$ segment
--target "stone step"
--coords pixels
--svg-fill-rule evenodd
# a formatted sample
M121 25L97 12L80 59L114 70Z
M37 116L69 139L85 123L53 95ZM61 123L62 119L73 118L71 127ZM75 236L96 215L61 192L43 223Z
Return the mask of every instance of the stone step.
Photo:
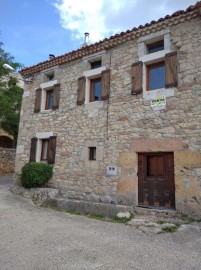
M176 217L180 214L177 212L173 209L164 209L166 208L162 209L150 208L140 207L136 207L135 210L135 214L140 215L144 215L160 217Z

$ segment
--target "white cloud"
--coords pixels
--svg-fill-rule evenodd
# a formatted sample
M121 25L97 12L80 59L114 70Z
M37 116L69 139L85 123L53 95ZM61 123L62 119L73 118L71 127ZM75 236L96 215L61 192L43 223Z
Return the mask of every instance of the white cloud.
M156 0L152 1L148 0L54 0L54 6L60 14L60 22L62 27L73 32L71 33L75 39L83 39L85 31L90 33L90 40L92 43L114 34L131 29L145 23L158 19L174 12L178 10L185 9L189 6L196 3L196 0L162 0Z

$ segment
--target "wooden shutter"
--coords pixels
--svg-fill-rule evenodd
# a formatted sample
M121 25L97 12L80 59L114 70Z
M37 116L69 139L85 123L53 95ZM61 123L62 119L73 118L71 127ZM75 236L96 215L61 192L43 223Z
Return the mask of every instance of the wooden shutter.
M142 91L142 76L143 68L143 64L142 62L139 62L132 64L132 72L131 70L132 78L132 95L136 95L142 93L143 89Z
M84 104L85 98L85 83L86 79L83 75L83 77L79 77L78 80L78 86L77 101L77 105L81 105Z
M166 88L173 87L177 87L178 83L178 79L177 62L177 54L178 53L174 52L165 55L165 59L166 77L166 82L165 86Z
M53 110L54 110L59 108L60 94L60 84L56 84L54 85L53 94L53 108L52 106Z
M41 96L42 90L43 89L39 88L36 90L35 97L35 105L34 112L36 113L40 112L41 106Z
M36 154L37 140L39 140L35 137L31 139L30 155L30 157L29 161L31 162L35 162L36 160Z
M104 70L106 71L102 71L101 76L102 91L102 95L101 99L104 100L105 100L109 99L110 83L110 70Z
M49 138L48 151L48 164L53 164L55 163L56 147L56 136L52 136Z

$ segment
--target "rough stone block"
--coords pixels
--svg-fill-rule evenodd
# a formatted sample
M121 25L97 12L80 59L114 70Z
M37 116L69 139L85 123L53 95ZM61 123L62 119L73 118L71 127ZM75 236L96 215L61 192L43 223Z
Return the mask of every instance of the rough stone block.
M138 152L157 152L161 151L163 152L168 151L172 151L181 150L185 149L185 146L182 140L183 139L165 139L159 138L161 139L143 139L133 140L132 143L131 147L131 151Z
M120 165L123 166L134 166L132 167L136 166L137 162L137 154L133 152L131 153L125 152L121 152L123 153L120 153L119 157Z
M187 199L188 198L197 197L198 195L198 180L196 177L192 176L175 176L175 177L176 195L177 199L183 200L183 201Z
M126 177L121 177L118 182L117 185L117 199L119 203L127 205L133 205L136 199L137 188L136 185L136 178L132 176L128 176Z
M176 165L200 165L201 167L201 153L196 152L184 151L175 151L174 156L174 161Z

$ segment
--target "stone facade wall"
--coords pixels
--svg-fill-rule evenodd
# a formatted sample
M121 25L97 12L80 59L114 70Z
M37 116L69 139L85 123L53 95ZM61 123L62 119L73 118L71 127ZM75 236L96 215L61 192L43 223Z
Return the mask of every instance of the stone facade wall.
M137 153L142 152L174 152L174 160L176 209L187 213L201 213L201 106L201 28L200 18L171 27L171 49L177 51L178 65L178 87L173 89L174 94L166 99L166 109L156 111L151 108L149 100L144 99L142 94L136 95L131 95L131 65L139 60L138 49L138 40L133 40L117 46L103 53L105 67L110 69L110 100L90 103L78 106L76 102L77 98L77 80L86 69L86 59L78 60L54 69L56 79L61 85L59 110L34 113L35 91L44 80L44 73L36 74L33 83L26 86L23 100L16 162L16 172L20 172L21 168L29 159L31 138L35 136L37 132L53 132L57 137L56 160L54 167L54 177L50 183L51 187L60 188L67 198L73 198L131 205L137 206L138 198ZM97 161L88 161L87 151L90 146L97 146ZM114 166L117 171L117 175L110 175L106 173L107 166Z
M16 150L14 149L0 148L0 175L1 175L9 173L14 173L15 162L15 158Z

